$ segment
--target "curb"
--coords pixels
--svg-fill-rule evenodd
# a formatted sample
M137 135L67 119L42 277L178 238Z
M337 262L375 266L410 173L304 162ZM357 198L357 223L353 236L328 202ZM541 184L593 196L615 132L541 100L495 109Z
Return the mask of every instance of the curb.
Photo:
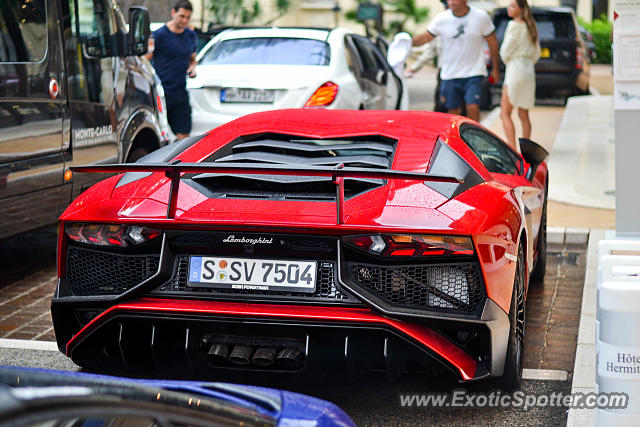
M597 292L598 258L597 249L599 241L605 239L607 230L599 229L592 229L588 235L588 244L585 275L581 308L578 338L576 348L571 393L590 393L595 392L596 363L595 358L595 322L597 306ZM591 426L595 425L595 409L582 409L572 408L568 410L567 426L576 427Z
M590 230L587 228L559 227L547 227L547 244L558 245L579 245L586 246L588 243L590 234Z

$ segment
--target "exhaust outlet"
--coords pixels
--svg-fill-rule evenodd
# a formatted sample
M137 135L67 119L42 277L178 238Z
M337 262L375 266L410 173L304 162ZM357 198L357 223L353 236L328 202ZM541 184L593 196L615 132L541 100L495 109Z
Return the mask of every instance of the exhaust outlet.
M230 350L228 345L221 343L212 343L212 344L207 354L211 357L212 361L216 363L221 363L226 362L229 356Z
M286 369L290 369L297 368L300 364L302 357L302 352L297 349L289 347L284 347L278 354L276 358L276 363L281 367Z
M229 357L229 361L235 364L240 365L247 365L250 363L252 354L253 354L254 348L253 346L239 344L235 345Z
M275 363L276 353L276 349L272 347L259 347L256 351L252 358L252 364L259 366L264 366L264 367L273 365Z

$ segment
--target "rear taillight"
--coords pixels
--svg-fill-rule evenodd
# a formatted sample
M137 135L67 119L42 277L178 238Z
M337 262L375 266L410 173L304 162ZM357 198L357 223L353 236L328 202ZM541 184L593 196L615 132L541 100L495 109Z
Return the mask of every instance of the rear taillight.
M474 253L471 237L461 236L436 235L390 234L376 234L371 235L346 236L341 239L346 245L374 255L386 257L413 257L436 256L467 255L473 255Z
M329 81L320 86L309 99L304 106L307 107L321 107L330 105L335 99L337 95L338 91L338 85L334 83Z
M157 107L159 112L162 113L163 111L163 107L162 100L160 96L161 95L157 95L156 97Z
M161 235L161 231L144 227L137 226L106 224L93 224L71 223L64 226L65 234L72 240L81 243L100 246L106 246L125 247L134 246L151 240Z
M581 69L583 65L583 56L582 49L578 46L576 49L576 59L575 68L577 69Z

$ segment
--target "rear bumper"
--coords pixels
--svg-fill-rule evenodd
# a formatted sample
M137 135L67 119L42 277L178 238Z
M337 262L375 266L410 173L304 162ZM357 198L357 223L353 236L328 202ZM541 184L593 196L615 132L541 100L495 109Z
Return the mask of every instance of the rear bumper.
M349 373L382 367L394 378L405 370L423 364L431 366L435 362L451 370L461 382L502 375L509 330L508 315L488 298L481 319L465 322L449 320L426 324L414 319L407 321L383 316L368 308L334 307L143 298L115 305L96 316L66 342L58 342L60 350L82 366L90 359L94 367L103 358L106 365L116 362L119 368L136 370L152 367L188 367L199 373L221 369L244 369L278 371L277 367L263 367L212 364L208 353L211 349L210 336L224 336L259 343L260 339L270 343L280 340L300 342L303 349L302 363L294 370L304 371L319 365L337 367L336 363L343 365ZM467 353L461 345L442 333L443 328L467 329L483 336L488 357L481 358ZM55 324L64 311L57 310L55 299L52 308Z

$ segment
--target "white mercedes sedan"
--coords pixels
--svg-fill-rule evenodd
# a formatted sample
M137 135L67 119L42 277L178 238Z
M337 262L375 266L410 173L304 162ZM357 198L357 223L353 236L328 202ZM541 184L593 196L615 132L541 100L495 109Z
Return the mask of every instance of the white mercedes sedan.
M367 109L406 109L408 102L403 96L403 82L390 66L381 50L365 37L353 33L345 29L275 28L231 29L223 31L206 44L197 55L196 78L188 79L193 121L192 134L204 133L220 125L243 115L259 111L288 108Z

